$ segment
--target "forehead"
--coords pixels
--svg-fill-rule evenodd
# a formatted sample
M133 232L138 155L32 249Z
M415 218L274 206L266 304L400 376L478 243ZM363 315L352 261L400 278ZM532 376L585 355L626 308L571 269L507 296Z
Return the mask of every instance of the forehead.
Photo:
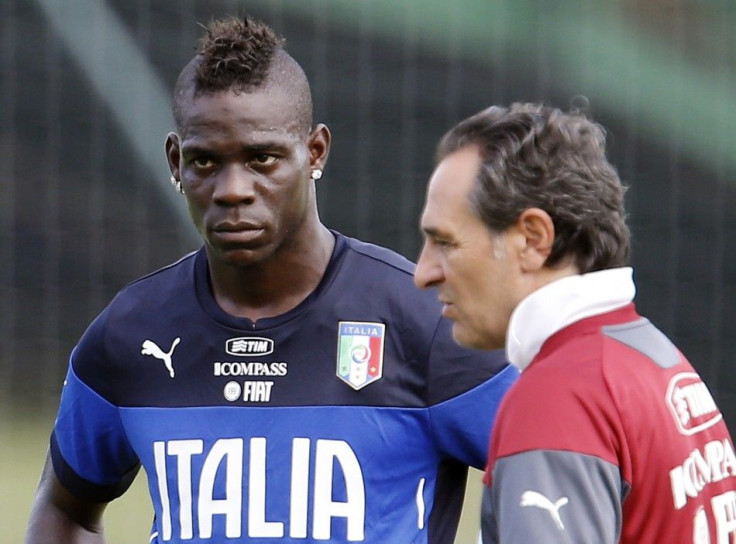
M462 220L477 220L470 210L469 199L481 162L480 154L476 146L467 146L445 157L436 167L430 179L428 186L425 207L422 217L422 228L426 230L443 230L451 222L456 222Z
M182 111L181 136L185 141L192 139L223 140L235 138L240 140L295 139L304 134L294 107L293 102L283 90L276 88L265 88L253 92L239 93L228 91L202 94L188 98Z

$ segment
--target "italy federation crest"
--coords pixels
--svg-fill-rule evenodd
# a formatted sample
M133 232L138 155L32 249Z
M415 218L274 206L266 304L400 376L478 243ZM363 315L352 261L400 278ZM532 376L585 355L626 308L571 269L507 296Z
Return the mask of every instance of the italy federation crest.
M376 381L382 377L385 325L381 323L340 321L338 325L339 329L337 357L337 376L356 390Z

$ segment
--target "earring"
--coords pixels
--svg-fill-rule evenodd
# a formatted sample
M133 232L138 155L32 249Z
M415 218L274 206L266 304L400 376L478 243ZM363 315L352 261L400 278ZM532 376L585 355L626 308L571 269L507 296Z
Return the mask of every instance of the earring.
M322 177L323 173L322 169L316 168L311 171L311 175L310 176L312 180L318 180Z
M171 182L174 186L177 191L182 194L184 193L181 180L176 179L173 175L172 175L170 179Z

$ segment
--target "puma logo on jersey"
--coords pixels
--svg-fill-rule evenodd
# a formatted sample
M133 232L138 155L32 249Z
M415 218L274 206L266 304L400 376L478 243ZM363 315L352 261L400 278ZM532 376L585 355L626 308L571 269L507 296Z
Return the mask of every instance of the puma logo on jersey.
M549 512L550 515L560 530L564 530L564 525L560 516L559 509L568 503L568 497L563 497L553 503L550 499L538 492L534 491L526 491L522 494L521 499L520 506L524 507L529 506L540 508Z
M168 352L164 352L157 344L150 340L146 339L143 343L141 353L144 355L150 355L157 359L162 360L169 373L170 377L174 378L175 374L174 367L173 369L172 355L176 347L180 343L180 338L178 337L174 339L174 340Z

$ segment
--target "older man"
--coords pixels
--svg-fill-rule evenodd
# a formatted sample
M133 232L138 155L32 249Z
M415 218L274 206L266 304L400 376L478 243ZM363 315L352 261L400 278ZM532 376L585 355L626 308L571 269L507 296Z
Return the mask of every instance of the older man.
M524 372L502 403L492 435L482 514L484 544L575 543L724 543L736 540L736 461L732 441L718 409L707 388L686 358L651 322L636 313L632 269L626 266L630 247L623 203L624 189L615 169L605 157L605 130L582 115L532 104L515 104L508 108L492 107L461 122L446 134L439 146L437 166L429 182L421 226L426 238L414 276L417 286L437 288L444 315L453 321L453 337L464 346L488 349L506 347L509 360Z

